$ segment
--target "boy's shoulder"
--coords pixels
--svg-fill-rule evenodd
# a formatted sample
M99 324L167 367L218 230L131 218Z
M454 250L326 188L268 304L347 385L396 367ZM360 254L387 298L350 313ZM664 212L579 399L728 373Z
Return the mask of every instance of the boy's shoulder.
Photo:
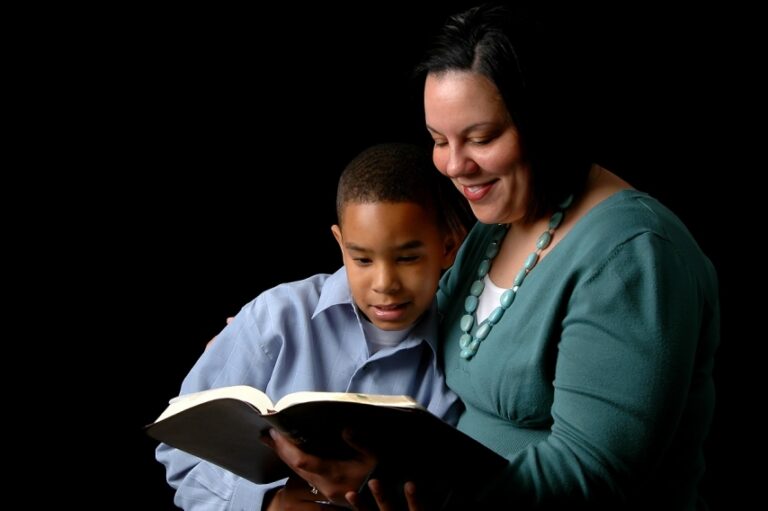
M263 291L261 295L287 294L316 293L321 292L326 283L336 274L318 273L299 280L283 282Z
M312 309L324 307L328 305L342 303L349 300L350 293L345 271L343 267L333 274L321 273L313 275L304 279L279 284L261 293L256 301L263 302L273 305L285 303L297 306L301 304Z

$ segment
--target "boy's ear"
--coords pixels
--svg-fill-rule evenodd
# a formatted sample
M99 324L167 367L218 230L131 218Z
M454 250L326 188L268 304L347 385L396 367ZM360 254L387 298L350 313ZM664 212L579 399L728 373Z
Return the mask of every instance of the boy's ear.
M332 233L338 244L340 249L342 250L342 257L343 255L343 240L342 236L341 229L338 224L334 224L331 228Z
M445 237L444 244L444 250L443 263L442 268L445 269L449 268L454 262L457 252L461 244L461 242L455 234L450 234Z

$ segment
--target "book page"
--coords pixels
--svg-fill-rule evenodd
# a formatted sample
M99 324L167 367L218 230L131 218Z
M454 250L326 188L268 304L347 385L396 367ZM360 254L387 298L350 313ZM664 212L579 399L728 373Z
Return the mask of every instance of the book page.
M303 391L289 394L278 400L274 407L278 411L300 403L327 401L361 403L376 406L403 408L413 408L424 409L421 405L410 397L401 395L385 395L335 392L321 392Z
M158 422L182 411L203 403L218 399L234 399L246 402L254 407L261 413L267 413L273 406L271 401L268 396L258 389L244 385L233 386L211 389L199 392L182 395L170 400L169 405L155 422Z

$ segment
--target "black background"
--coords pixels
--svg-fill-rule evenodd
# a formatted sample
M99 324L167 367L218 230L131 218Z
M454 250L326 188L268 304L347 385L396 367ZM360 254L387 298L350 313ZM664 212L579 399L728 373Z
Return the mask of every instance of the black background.
M109 43L92 54L105 61L97 95L104 108L93 114L110 133L95 133L111 177L97 201L110 220L98 253L116 262L100 284L105 299L95 309L111 338L96 341L119 349L96 366L98 377L128 404L114 419L120 440L93 441L98 486L110 502L118 499L134 509L172 509L172 494L141 426L157 417L209 340L240 307L270 285L336 269L341 262L329 229L334 220L335 179L348 160L369 144L398 140L426 142L419 95L408 78L428 39L447 15L472 2L428 2L417 7L391 3L352 7L275 5L247 13L186 6L173 10L121 13L117 29L105 24L92 44ZM681 216L715 264L721 279L723 339L717 362L718 409L708 445L709 467L704 488L713 509L738 500L745 492L736 451L728 444L736 429L730 421L739 415L736 398L744 383L732 296L734 253L722 230L724 197L736 192L726 183L733 164L735 137L732 114L739 102L740 46L731 39L734 11L726 15L716 9L675 12L649 8L624 10L568 9L534 11L564 49L577 58L584 77L576 85L591 113L584 123L594 139L597 161L658 198Z

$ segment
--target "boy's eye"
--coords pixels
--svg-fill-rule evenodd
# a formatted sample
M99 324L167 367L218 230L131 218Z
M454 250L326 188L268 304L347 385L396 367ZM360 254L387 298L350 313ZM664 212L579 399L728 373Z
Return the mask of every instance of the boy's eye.
M354 261L359 265L368 265L372 262L370 258L365 258L359 257L361 258L353 258Z
M397 258L398 262L405 262L405 263L417 261L420 257L416 255L411 255L409 256L401 256Z

